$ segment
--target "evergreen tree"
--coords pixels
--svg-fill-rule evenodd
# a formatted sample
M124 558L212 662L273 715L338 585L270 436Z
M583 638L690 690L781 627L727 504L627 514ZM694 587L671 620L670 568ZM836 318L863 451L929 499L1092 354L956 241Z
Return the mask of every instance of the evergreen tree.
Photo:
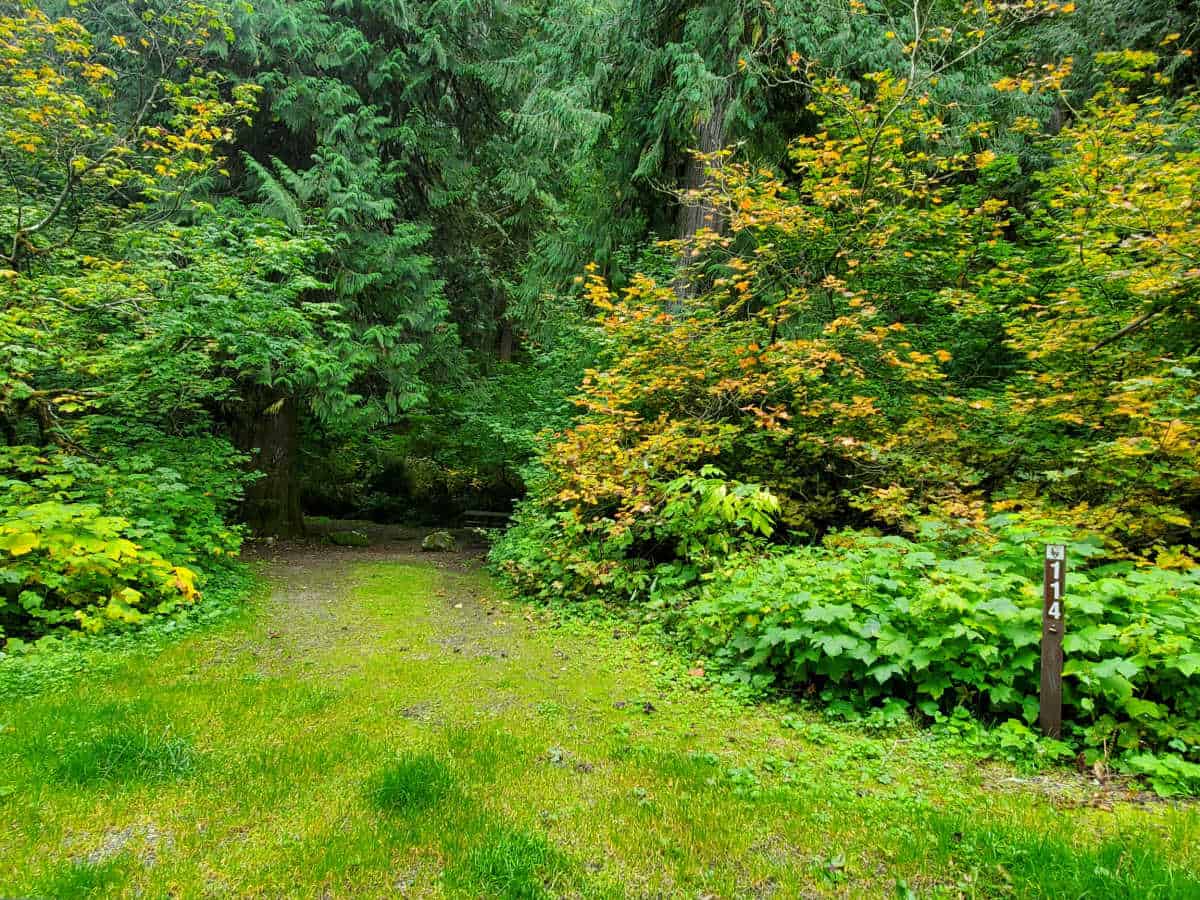
M389 0L274 2L258 4L237 23L238 38L230 49L230 68L264 86L263 108L243 138L245 161L234 182L242 194L263 199L265 211L296 227L319 224L327 230L334 250L325 275L355 334L352 353L374 355L353 387L364 399L359 417L317 416L318 427L349 434L403 420L435 399L433 387L459 385L493 355L511 355L513 330L507 311L508 287L539 220L540 186L527 176L511 138L509 79L498 61L511 52L525 23L523 10L501 2L395 4ZM275 447L271 455L295 458L295 446Z

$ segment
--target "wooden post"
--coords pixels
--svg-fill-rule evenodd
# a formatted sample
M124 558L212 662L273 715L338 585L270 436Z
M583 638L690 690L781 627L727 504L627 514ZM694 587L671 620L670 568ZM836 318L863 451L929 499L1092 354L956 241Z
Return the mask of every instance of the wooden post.
M1040 695L1040 725L1045 736L1056 738L1061 737L1062 711L1062 685L1064 616L1063 612L1065 588L1065 545L1046 545L1044 566L1043 625L1041 652Z

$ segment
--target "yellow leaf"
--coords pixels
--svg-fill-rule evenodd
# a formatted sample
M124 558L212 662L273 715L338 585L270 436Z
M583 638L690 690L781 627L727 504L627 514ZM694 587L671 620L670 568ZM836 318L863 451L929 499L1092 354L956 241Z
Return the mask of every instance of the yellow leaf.
M2 543L12 556L21 556L31 551L39 546L40 542L38 536L31 532L22 532L3 539Z
M200 595L195 586L196 573L189 569L183 566L175 566L173 570L176 577L174 585L188 600L192 600Z

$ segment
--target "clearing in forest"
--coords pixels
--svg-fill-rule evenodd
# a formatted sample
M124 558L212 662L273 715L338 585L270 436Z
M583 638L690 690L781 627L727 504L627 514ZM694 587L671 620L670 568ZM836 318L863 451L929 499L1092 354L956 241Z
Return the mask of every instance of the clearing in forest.
M654 642L611 622L564 621L509 599L464 557L357 551L284 552L264 568L271 593L236 621L58 691L0 705L0 896L573 897L1036 896L1200 897L1200 816L1194 807L1122 801L1064 773L1039 780L953 754L929 735L912 732L869 734L776 705L747 708L723 696Z

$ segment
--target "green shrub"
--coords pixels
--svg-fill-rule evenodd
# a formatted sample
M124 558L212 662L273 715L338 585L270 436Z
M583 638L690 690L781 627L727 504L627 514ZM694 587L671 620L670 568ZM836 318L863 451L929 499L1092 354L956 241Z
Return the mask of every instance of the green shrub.
M491 561L527 595L547 599L566 598L577 599L593 595L640 602L673 595L696 586L703 575L731 553L761 546L773 530L773 517L779 510L778 500L760 485L729 479L713 466L702 466L697 474L651 481L645 505L634 519L604 516L588 522L571 510L552 512L533 501L520 505L512 526L493 550Z
M805 692L823 700L864 706L901 701L931 719L964 707L990 721L1035 722L1038 712L1041 621L1041 543L1014 528L998 525L1001 540L953 557L943 545L850 532L829 536L823 545L790 550L715 574L698 601L682 609L679 623L699 651L712 655L729 679ZM1200 726L1194 714L1200 703L1200 573L1125 562L1078 569L1069 574L1065 608L1064 739L1093 759L1102 754L1125 756L1124 768L1148 775L1145 751L1157 754L1157 788L1192 790L1200 786ZM1076 562L1096 551L1089 543L1069 547Z
M234 493L238 475L206 481L207 490L187 483L176 470L155 464L151 457L130 457L118 465L105 465L61 452L19 446L0 448L0 637L8 638L8 650L18 648L20 639L36 638L66 627L92 631L139 624L152 617L169 614L198 600L203 571L224 564L238 549L240 534L222 523L220 492Z
M188 605L172 616L157 616L133 630L108 629L81 641L79 633L60 629L17 652L0 653L0 700L31 696L64 689L83 677L94 678L112 674L134 658L142 658L185 636L226 621L243 609L246 599L261 584L246 566L236 565L215 573L206 580L203 602ZM10 640L4 651L14 651L18 642Z

